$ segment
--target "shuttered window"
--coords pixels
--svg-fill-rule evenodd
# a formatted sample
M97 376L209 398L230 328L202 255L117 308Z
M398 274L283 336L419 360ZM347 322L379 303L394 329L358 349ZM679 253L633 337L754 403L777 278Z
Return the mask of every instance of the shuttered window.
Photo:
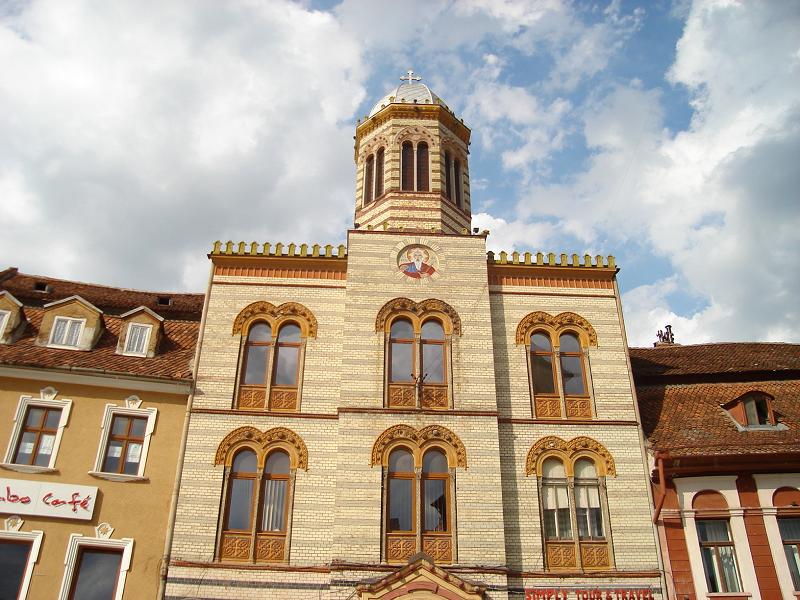
M429 191L429 155L428 146L425 142L420 142L417 147L417 191Z
M454 172L455 202L458 207L462 207L462 200L461 177L461 166L459 160L454 160Z
M375 174L375 198L380 197L384 191L384 148L380 148L376 153Z
M370 155L367 159L365 166L364 183L364 204L370 203L373 199L373 187L374 165L374 156Z
M401 157L401 167L402 175L401 188L405 191L412 191L414 188L414 152L412 143L409 141L403 143Z

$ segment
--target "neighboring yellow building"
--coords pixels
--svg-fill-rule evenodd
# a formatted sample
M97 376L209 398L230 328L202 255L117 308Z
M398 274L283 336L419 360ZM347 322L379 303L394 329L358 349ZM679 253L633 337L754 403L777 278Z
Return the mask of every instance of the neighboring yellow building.
M192 372L204 296L197 294L159 294L112 288L22 274L13 268L0 272L0 452L0 597L8 599L155 598L159 591L185 417L192 388Z

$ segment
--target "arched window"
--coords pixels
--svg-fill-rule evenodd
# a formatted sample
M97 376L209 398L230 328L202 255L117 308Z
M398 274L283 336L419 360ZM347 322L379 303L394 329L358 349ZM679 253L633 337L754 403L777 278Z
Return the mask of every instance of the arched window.
M406 141L402 143L401 158L401 189L404 191L414 191L414 175L415 171L414 166L414 150L412 142Z
M275 428L262 432L248 426L232 431L218 447L215 464L226 464L227 477L224 490L225 511L220 534L218 556L220 560L246 562L285 562L288 557L288 537L291 530L291 510L296 467L307 469L307 451L303 440L288 428Z
M519 324L516 333L516 343L527 346L528 368L533 412L536 418L556 418L591 419L593 415L588 374L588 354L585 349L589 345L597 345L597 337L592 327L585 319L574 313L562 313L554 317L542 311L528 314Z
M258 478L256 453L246 449L237 453L234 458L230 473L228 485L228 496L224 528L226 532L242 532L249 535L252 529L253 519L254 495L256 484Z
M557 437L552 436L539 440L529 451L525 472L539 475L539 494L547 567L552 570L598 570L610 568L613 563L610 540L606 538L606 525L608 512L605 484L605 475L616 473L613 459L606 449L596 441L586 437L579 437L567 442Z
M461 182L462 178L461 173L461 166L460 162L457 158L454 162L454 195L456 206L462 209L462 186Z
M315 317L308 309L298 303L290 302L277 307L267 302L256 302L243 309L234 322L233 333L243 335L242 353L235 407L242 409L289 411L298 411L300 402L304 356L307 338L316 336L317 324Z
M452 193L452 189L451 170L452 166L451 157L449 152L445 152L444 157L444 193L445 197L449 200L453 199Z
M375 160L374 156L372 154L367 158L364 169L363 194L363 204L365 205L373 200L373 184Z
M454 475L456 466L466 468L466 452L461 441L455 433L439 425L430 425L420 430L404 425L396 425L383 432L373 446L371 464L383 464L384 490L383 504L385 528L385 555L388 562L404 562L416 552L423 551L437 562L454 562L454 538L456 529L452 510L455 492Z
M383 147L378 149L376 154L375 173L375 193L374 195L376 199L383 195L384 191L384 164L385 152Z
M424 314L420 317L413 315L397 317L389 322L387 341L387 406L392 407L447 409L451 405L449 393L450 386L449 351L452 336L447 329L453 330L445 315L433 313L437 316Z
M424 142L419 142L417 145L417 168L416 187L417 191L429 191L429 153L428 144Z

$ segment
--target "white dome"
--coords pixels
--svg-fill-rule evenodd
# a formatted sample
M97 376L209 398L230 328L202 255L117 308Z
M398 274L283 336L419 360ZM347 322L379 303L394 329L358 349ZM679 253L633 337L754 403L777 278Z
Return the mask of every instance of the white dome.
M439 104L446 107L443 101L424 84L415 81L411 83L404 82L389 92L377 102L370 112L369 117L373 116L385 107L393 103L418 104Z

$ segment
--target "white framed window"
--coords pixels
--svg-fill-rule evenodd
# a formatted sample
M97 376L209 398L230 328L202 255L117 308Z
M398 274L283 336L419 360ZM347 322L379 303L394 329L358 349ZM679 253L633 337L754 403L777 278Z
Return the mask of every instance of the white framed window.
M127 398L125 407L110 404L106 405L101 426L101 438L94 468L89 474L101 478L117 481L135 481L144 479L144 472L151 436L154 430L157 414L157 408L139 408L141 401L137 396Z
M2 467L19 472L32 473L50 472L55 470L55 463L64 429L68 422L72 401L67 399L55 400L57 392L52 386L41 390L39 399L28 396L21 397L15 414L11 437L8 444Z
M0 338L2 338L4 334L5 329L7 325L10 314L10 312L5 310L0 310Z
M86 319L74 318L70 317L56 316L54 320L48 345L53 347L72 348L77 348L85 325Z
M127 330L126 339L123 354L125 355L142 357L146 356L150 337L153 325L136 323L129 323Z
M34 566L38 559L43 536L43 532L38 530L27 532L18 531L23 522L17 515L5 519L6 531L0 531L0 562L3 566L5 586L3 593L19 600L26 600Z
M58 600L75 600L87 596L88 592L92 592L94 597L112 598L116 600L122 600L127 572L129 569L134 540L130 538L113 539L84 537L80 534L71 534L65 558L65 569Z

